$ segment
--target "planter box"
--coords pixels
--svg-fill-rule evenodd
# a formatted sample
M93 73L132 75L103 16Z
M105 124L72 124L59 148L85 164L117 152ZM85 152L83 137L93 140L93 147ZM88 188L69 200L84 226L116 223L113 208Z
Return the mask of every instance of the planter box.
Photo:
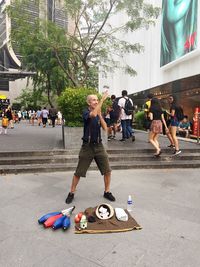
M62 130L63 144L64 149L80 149L80 148L82 144L83 131L83 127L72 127L62 126ZM105 148L107 148L107 132L106 132L103 130L101 130L102 143L103 143Z

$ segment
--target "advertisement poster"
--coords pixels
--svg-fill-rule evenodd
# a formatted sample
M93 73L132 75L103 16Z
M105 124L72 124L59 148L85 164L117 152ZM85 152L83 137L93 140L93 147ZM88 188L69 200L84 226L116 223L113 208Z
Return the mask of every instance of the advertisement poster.
M196 49L197 47L197 20L198 0L162 0L162 14L161 37L161 45L160 66L163 66L178 59L183 56Z

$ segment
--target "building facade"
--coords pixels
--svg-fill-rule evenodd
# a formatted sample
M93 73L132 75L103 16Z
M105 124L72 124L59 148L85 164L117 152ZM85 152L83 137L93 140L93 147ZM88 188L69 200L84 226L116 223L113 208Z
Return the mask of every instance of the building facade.
M1 0L0 3L0 95L5 95L10 99L12 103L15 98L19 95L22 89L26 88L27 84L27 78L34 74L23 70L21 64L21 56L18 51L16 44L10 39L10 35L14 26L15 28L15 21L9 18L8 14L6 12L6 7L15 4L15 0ZM43 19L53 21L57 25L69 31L72 26L71 22L68 21L68 17L64 7L64 1L56 0L28 0L24 6L24 11L29 15L30 21L27 23L33 23L35 19Z
M142 106L149 92L154 93L154 95L165 100L169 94L175 94L184 108L185 113L192 117L195 107L200 106L200 16L200 5L199 0L183 0L179 1L163 0L149 0L149 2L161 8L162 12L156 22L155 26L151 26L148 30L143 29L138 31L121 36L121 38L134 43L138 42L144 46L144 53L129 55L123 59L135 69L138 74L134 77L129 76L118 70L113 73L107 73L107 75L100 73L99 78L99 90L101 91L104 85L109 85L111 94L113 93L120 97L122 89L126 89L138 106ZM121 14L118 19L125 20L124 14Z

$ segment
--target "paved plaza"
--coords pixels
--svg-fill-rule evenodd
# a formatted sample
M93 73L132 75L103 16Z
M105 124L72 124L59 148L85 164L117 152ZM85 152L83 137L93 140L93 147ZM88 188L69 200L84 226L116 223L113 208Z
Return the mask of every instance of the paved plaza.
M19 124L15 124L14 129L8 129L8 135L0 135L0 152L13 151L30 151L63 149L62 130L62 126L57 126L54 128L48 124L46 128L38 127L36 123L33 126L26 121L23 121ZM122 136L121 133L117 133L117 140L113 140L107 143L107 147L110 149L128 149L132 148L133 150L142 149L152 149L152 145L147 142L147 133L143 131L136 131L135 135L136 137L136 141L132 143L129 139L127 142L119 142ZM180 148L200 148L200 145L196 145L196 141L188 142L180 140ZM166 148L169 143L168 139L164 136L160 136L159 140L162 148Z
M105 202L103 195L103 179L98 171L89 171L86 179L81 180L76 194L74 204L76 208L71 218L72 226L65 232L59 230L45 229L37 223L37 219L48 212L57 211L70 207L64 203L70 187L73 172L37 173L0 176L0 267L27 267L31 266L38 267L63 267L68 266L93 267L97 266L108 267L134 266L145 267L200 267L200 246L200 190L199 169L189 169L133 170L113 170L111 189L116 198L116 202L112 203L113 207L120 207L125 208L128 195L132 196L134 203L133 217L144 229L130 232L107 234L74 234L74 215L78 212ZM32 126L27 123L23 123L8 131L8 136L0 136L0 145L1 151L22 151L62 149L61 127L53 128L49 126L45 129L37 126ZM143 132L136 132L136 141L132 143L122 143L116 140L108 144L109 148L120 147L138 149L152 147L147 141L147 134ZM181 148L197 148L196 144L180 141ZM160 137L162 147L166 147L169 141L164 137Z
M103 188L103 180L98 171L89 171L86 179L81 180L74 201L76 208L71 218L72 224L71 228L65 232L59 230L45 229L37 223L37 219L45 213L64 209L68 207L64 202L71 182L72 172L64 173L27 174L19 175L8 175L0 177L0 186L1 190L0 199L0 266L8 267L47 266L57 267L72 266L106 266L115 266L166 267L200 267L200 261L199 251L200 245L200 194L199 169L193 170L189 169L179 170L120 170L112 172L112 191L115 195L117 200L112 206L126 208L126 201L129 194L131 194L134 202L133 216L144 229L129 232L108 234L74 234L74 228L73 219L76 212L82 211L88 207L93 207L106 201L102 198Z

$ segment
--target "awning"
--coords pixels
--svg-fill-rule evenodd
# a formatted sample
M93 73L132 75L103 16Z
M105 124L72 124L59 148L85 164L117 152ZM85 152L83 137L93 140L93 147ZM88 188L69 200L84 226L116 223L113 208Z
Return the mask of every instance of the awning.
M18 79L22 79L27 77L31 77L35 75L37 73L33 72L19 71L0 71L0 79L3 80L13 81Z

